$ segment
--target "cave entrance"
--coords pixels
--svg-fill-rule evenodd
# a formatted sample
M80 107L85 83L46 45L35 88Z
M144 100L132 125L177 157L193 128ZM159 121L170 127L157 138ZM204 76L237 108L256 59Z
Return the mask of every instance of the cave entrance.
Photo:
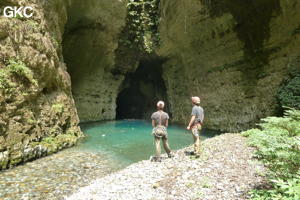
M153 59L149 60L142 60L139 65L136 71L127 75L122 86L117 98L116 119L149 119L152 112L156 109L155 105L158 100L162 100L165 101L165 107L168 112L168 103L166 91L166 87L163 80L162 75L162 61L157 59Z

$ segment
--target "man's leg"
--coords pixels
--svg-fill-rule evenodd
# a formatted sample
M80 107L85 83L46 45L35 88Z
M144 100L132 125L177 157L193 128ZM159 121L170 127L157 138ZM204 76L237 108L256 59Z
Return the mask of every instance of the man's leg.
M160 142L160 138L156 137L154 137L155 139L156 152L156 156L159 160L161 152Z
M195 145L195 152L196 156L199 156L200 154L200 137L198 136L196 136Z
M168 143L168 138L167 137L163 137L162 141L163 139L163 145L165 150L168 155L168 157L172 156L170 155L171 151Z
M197 157L198 155L199 157L200 151L200 138L198 128L197 130L196 128L192 130L192 133L194 141L194 151Z

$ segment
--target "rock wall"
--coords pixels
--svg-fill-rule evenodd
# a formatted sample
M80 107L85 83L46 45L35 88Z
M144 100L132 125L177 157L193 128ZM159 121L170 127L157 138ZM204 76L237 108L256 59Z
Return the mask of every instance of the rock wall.
M205 127L229 131L237 131L253 126L260 118L275 114L277 107L276 93L281 83L288 75L290 66L299 67L300 48L299 50L300 38L299 34L300 4L297 0L286 1L282 0L260 0L250 1L228 0L221 1L213 0L171 0L161 0L160 11L161 18L159 31L161 40L161 47L156 51L158 55L167 59L163 67L168 96L175 121L187 123L191 107L189 97L193 95L200 95L206 116Z
M67 64L72 80L72 91L80 119L82 121L108 120L115 119L116 101L120 86L124 78L124 73L115 72L118 67L115 60L122 59L117 54L117 48L119 48L119 43L120 35L126 23L126 5L123 1L100 0L102 1L94 0L83 1L81 0L74 0L72 4L68 9L69 20L66 26L66 31L64 35L63 47L64 51L64 58Z
M1 8L8 5L17 6L32 6L34 9L34 16L29 19L19 17L11 18L0 17L0 169L4 169L29 160L55 152L62 148L74 145L78 139L82 134L79 127L77 126L79 122L71 92L71 87L70 76L66 71L66 67L63 61L61 44L64 25L67 19L66 6L66 1L59 0L47 1L8 0L0 3Z

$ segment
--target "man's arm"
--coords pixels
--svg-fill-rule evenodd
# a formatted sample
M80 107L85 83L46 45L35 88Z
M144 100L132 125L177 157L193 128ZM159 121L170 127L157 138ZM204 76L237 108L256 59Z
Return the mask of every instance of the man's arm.
M165 123L165 126L167 129L168 125L168 118Z
M152 125L153 129L155 126L155 122L156 121L152 120Z
M187 127L187 130L190 130L190 128L193 123L195 119L195 115L192 115L192 116L189 123Z

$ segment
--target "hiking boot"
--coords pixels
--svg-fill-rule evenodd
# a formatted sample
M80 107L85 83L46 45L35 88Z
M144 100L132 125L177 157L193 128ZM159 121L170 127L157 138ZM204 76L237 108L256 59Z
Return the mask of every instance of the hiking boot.
M161 162L161 158L160 157L156 157L155 160L155 162Z
M168 158L170 158L174 157L174 155L170 153L168 154Z
M161 162L161 158L159 157L151 157L150 160L152 162Z

